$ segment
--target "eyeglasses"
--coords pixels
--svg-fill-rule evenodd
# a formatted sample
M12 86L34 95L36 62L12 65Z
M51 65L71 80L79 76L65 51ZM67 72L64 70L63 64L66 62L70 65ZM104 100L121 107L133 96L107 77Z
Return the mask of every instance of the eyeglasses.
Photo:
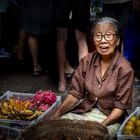
M94 35L94 40L97 41L101 41L103 36L106 41L111 41L113 39L116 34L111 34L109 33L104 35L98 34Z

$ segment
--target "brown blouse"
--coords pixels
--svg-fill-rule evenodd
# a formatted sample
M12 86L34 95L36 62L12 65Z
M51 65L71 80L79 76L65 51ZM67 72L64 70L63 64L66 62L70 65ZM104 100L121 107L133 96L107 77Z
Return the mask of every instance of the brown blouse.
M101 75L101 59L99 54L95 51L95 52L91 53L87 56L83 58L80 62L79 66L75 72L75 73L72 79L68 93L74 96L79 99L83 99L83 101L73 109L73 112L80 113L82 113L90 110L95 107L96 107L105 114L109 115L114 108L125 109L123 110L129 109L131 108L132 102L133 84L134 76L134 72L129 62L117 51L115 52L110 65L103 76L102 78Z

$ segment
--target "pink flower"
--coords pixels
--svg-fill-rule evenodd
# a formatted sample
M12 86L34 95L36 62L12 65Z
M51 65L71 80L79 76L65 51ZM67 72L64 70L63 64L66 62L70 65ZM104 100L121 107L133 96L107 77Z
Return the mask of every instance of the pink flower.
M40 91L37 91L35 95L33 100L38 104L40 104L40 101L42 103L44 96L43 92L41 91L43 90L38 90Z
M53 92L49 90L50 91L44 91L44 102L50 105L52 105L56 100L56 94Z
M45 111L50 107L46 104L47 105L41 104L38 108L38 110Z
M31 108L32 108L35 109L33 108L44 110L48 109L49 106L53 104L56 100L56 94L50 90L40 90L36 92L35 95L31 101L30 109Z

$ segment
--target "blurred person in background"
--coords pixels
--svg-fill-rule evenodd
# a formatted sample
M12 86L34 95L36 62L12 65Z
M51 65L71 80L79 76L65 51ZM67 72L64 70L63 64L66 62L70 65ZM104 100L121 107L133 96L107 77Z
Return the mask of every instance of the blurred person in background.
M32 59L33 63L33 74L34 76L38 76L43 73L41 72L43 71L42 67L40 63L39 57L39 53L40 47L39 48L40 42L39 43L41 37L45 35L49 37L51 33L53 27L54 13L53 4L54 4L52 0L26 0L22 1L19 1L20 7L21 7L20 14L20 26L19 37L19 41L18 45L19 49L18 58L22 60L24 56L23 57L24 45L25 41L26 37L27 37L29 49L30 49ZM45 46L48 47L50 46ZM46 61L45 59L44 61Z
M132 7L132 1L130 0L103 0L103 11L102 16L107 16L112 17L116 19L120 22L121 32L121 42L119 48L120 51L123 52L123 39L124 29L125 27L128 23L129 18Z
M131 12L128 25L125 27L124 36L124 55L131 63L135 71L135 80L134 85L136 86L140 86L140 77L139 73L140 69L139 60L140 44L140 1L138 0L132 0L133 7Z
M9 4L8 0L0 0L0 58L8 58L12 55L10 53L6 52L6 43L5 45L6 42L4 41L7 41L7 36L6 38L7 34L7 10L9 6Z
M66 51L65 49L68 36L68 28L70 27L70 23L75 32L75 37L77 42L78 48L78 59L79 61L88 54L88 48L86 39L86 35L87 27L89 26L90 10L90 0L58 0L56 3L56 22L57 36L57 40L56 44L57 48L57 61L59 77L58 84L58 91L63 93L66 89L66 81L65 72L66 74L68 73L73 74L74 70L69 63L66 53Z

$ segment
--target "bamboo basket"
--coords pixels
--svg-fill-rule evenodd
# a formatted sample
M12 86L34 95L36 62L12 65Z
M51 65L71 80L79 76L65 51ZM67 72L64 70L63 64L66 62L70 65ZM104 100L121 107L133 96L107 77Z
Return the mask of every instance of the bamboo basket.
M65 119L61 120L43 121L39 123L38 124L27 129L23 132L22 137L23 140L61 140L108 140L109 138L109 136L107 128L99 123L98 123L94 121L73 120L72 120Z

